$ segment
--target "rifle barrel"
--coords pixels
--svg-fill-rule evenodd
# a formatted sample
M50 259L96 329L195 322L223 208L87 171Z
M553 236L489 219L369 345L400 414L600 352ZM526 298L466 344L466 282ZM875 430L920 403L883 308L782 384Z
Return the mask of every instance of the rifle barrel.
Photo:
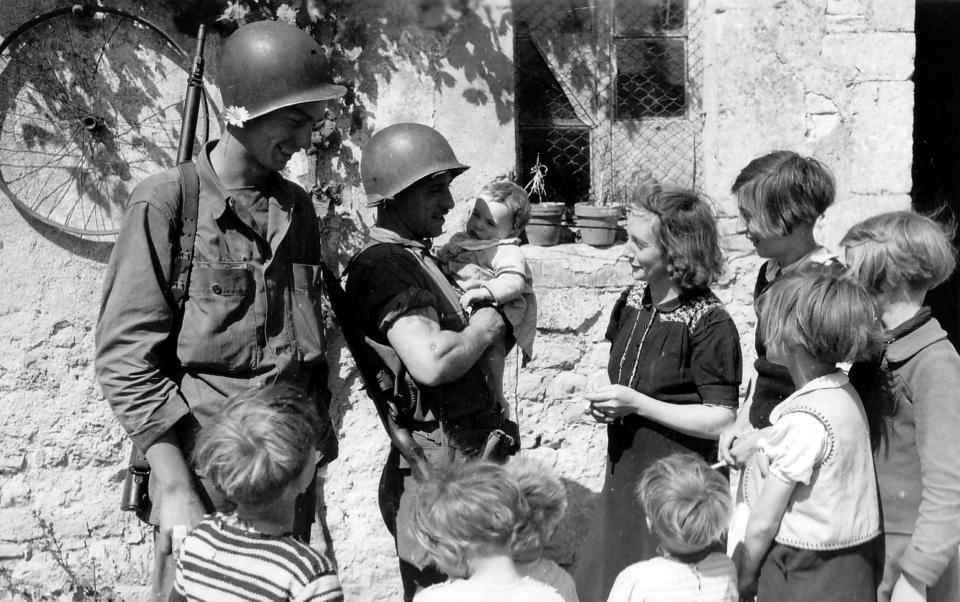
M203 93L203 79L204 63L203 54L206 32L205 25L201 24L198 31L196 52L193 61L192 71L188 79L187 90L183 108L183 118L178 147L177 164L186 162L192 159L200 101Z

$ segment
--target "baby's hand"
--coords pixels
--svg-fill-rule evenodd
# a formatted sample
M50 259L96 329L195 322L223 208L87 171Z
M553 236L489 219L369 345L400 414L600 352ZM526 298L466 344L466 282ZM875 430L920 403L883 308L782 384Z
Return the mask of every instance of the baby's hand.
M494 298L491 292L484 287L469 290L462 295L460 299L460 304L464 310L468 310L475 305L486 302L493 302Z

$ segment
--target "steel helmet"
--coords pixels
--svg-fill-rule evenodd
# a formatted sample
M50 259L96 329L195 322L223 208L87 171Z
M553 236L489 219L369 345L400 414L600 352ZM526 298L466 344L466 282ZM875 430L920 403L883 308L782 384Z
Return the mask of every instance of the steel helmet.
M442 172L450 172L454 178L470 167L459 162L447 140L436 130L426 125L414 123L399 123L387 127L374 134L364 148L361 163L361 178L367 197L367 207L378 206L385 199L393 198L397 194L425 177Z
M299 104L334 99L344 95L346 88L332 83L328 64L323 48L306 32L293 25L275 21L259 21L241 27L226 40L220 54L218 76L224 109L242 121L259 117L275 110Z

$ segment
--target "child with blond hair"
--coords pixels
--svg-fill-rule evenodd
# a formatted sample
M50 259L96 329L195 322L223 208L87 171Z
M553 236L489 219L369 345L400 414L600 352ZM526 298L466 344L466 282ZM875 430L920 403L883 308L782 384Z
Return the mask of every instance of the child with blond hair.
M916 600L943 602L959 600L957 547L960 542L960 414L960 357L923 301L928 291L947 280L956 265L955 253L945 228L931 219L907 210L874 216L852 227L842 240L850 275L857 279L874 299L885 334L885 348L870 361L857 363L851 368L851 379L863 396L869 414L876 419L877 431L874 452L884 523L886 561L877 599L882 602Z
M633 564L619 573L607 602L736 602L738 598L735 568L732 561L722 551L723 541L732 510L732 503L727 480L696 454L676 453L659 460L646 470L636 490L649 527L659 540L659 557Z
M863 287L824 267L810 267L779 278L758 300L759 327L763 333L768 359L786 368L798 389L771 411L771 426L761 430L756 452L747 464L743 478L743 490L750 512L744 540L733 554L738 567L738 584L742 597L756 594L758 602L800 601L841 602L875 599L882 542L879 505L867 418L859 397L838 364L859 358L880 339L872 301Z
M500 307L505 318L509 323L510 338L520 348L523 363L531 357L536 328L537 306L532 287L532 273L519 246L520 240L530 216L530 204L526 191L515 183L507 181L495 181L485 186L478 195L464 231L454 234L450 241L438 251L440 269L464 291L460 299L461 306L467 311L486 304ZM481 364L502 407L510 410L502 393L505 356L511 341L501 340L489 345Z
M519 534L529 529L530 509L517 482L503 465L486 462L471 462L454 466L440 467L431 478L421 485L413 518L413 532L440 570L451 577L451 581L426 588L414 597L415 602L563 602L555 589L530 577L522 576L514 562Z
M508 472L515 478L528 507L529 515L526 525L518 534L515 544L517 570L521 575L531 577L556 589L565 602L579 602L575 584L571 575L554 561L545 557L545 548L556 531L567 509L567 495L564 485L554 473L541 464L527 459L517 458L506 464Z
M293 538L291 531L296 498L313 481L317 462L315 446L320 429L319 417L313 403L300 389L287 385L268 385L228 399L218 413L202 431L194 457L201 472L235 508L232 512L209 515L186 536L179 551L173 600L208 601L273 600L343 602L342 590L332 558Z

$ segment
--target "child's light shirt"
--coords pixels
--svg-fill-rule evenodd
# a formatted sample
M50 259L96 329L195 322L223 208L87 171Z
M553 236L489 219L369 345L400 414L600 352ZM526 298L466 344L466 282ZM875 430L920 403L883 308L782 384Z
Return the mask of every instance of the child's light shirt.
M764 430L756 452L747 463L743 478L743 490L747 503L752 507L756 504L766 478L774 478L796 485L774 541L783 545L810 550L837 550L865 543L880 534L879 506L873 460L865 411L846 374L839 370L810 381L774 408L771 417L772 426ZM769 464L765 474L760 465L760 458L766 458Z
M608 598L608 602L735 602L739 599L735 566L730 558L720 552L713 552L696 564L688 564L673 559L660 557L634 564L623 570L618 576Z
M564 602L579 602L575 584L571 575L554 561L544 558L533 561L516 565L517 571L523 576L530 577L557 590Z
M207 517L189 533L181 546L177 561L175 593L188 601L249 602L260 601L343 602L343 593L333 562L322 553L298 541L288 534L275 536L259 532L234 514L218 513Z
M563 602L563 599L555 589L530 577L521 577L518 581L500 586L480 585L469 580L453 580L426 588L417 594L414 598L414 602Z

